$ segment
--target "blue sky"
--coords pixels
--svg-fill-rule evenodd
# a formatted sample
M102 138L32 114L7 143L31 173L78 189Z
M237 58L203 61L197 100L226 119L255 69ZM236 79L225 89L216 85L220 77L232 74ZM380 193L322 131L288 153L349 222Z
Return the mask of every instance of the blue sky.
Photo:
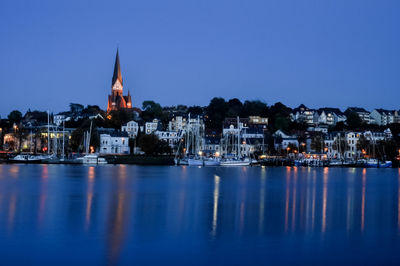
M217 96L226 98L259 99L271 104L280 101L292 107L303 103L311 107L337 106L343 109L348 106L362 106L369 109L377 107L399 109L400 71L400 1L344 1L340 0L330 1L286 1L234 1L189 1L51 1L1 1L0 6L0 61L1 95L0 114L3 118L14 108L24 112L29 108L57 112L67 109L70 102L98 105L105 109L111 81L116 50L119 45L124 90L131 90L134 106L141 106L142 101L151 99L164 105L207 105L211 98Z

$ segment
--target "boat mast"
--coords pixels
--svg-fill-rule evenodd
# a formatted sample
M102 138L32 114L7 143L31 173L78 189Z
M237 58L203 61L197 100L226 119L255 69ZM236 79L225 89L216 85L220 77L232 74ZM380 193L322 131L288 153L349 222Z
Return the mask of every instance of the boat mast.
M240 134L241 128L240 130L239 116L237 116L237 126L238 130L237 141L237 156L240 157Z
M50 128L50 124L49 126L50 121L49 114L49 110L47 111L48 113L48 122L47 129L48 141L47 145L48 144L47 151L48 155L50 152L50 130L49 132Z
M86 154L90 153L89 152L90 141L92 129L92 121L91 119L90 127L89 131L87 133L88 135L86 145Z
M65 152L64 154L65 144L65 119L63 119L63 137L62 152L62 158L64 161L64 156Z

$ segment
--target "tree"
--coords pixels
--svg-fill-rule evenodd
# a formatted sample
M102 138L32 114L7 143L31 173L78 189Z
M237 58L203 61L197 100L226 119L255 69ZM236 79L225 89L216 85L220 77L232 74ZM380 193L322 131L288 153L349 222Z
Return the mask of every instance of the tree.
M159 118L162 116L163 112L163 110L160 104L153 101L144 101L142 104L142 111L140 117L145 121L150 121L154 119L155 118Z
M90 130L90 125L92 122L92 127L89 146L93 146L96 150L100 145L100 138L97 129L95 120L94 120L87 119L82 122L81 126L77 128L72 132L70 142L70 146L71 150L80 152L84 152L85 151L85 147L83 145L83 141L85 132L89 132Z
M17 110L13 110L8 116L8 118L11 123L15 123L18 124L22 119L22 114L21 112Z
M311 150L312 148L315 152L322 153L325 147L324 139L322 135L320 134L318 134L313 137L311 141Z
M206 117L207 115L206 123L206 127L210 129L213 129L221 131L223 122L226 116L227 108L228 108L227 104L223 98L219 98L215 97L210 102L206 109Z
M349 129L353 130L358 129L362 126L363 123L361 119L357 113L355 112L348 112L347 115L347 119L346 121Z
M371 143L370 142L364 135L361 135L358 140L356 145L357 149L358 150L366 152L364 153L369 153Z
M76 114L78 114L82 112L84 108L84 106L80 104L75 103L71 103L69 104L71 113Z
M249 101L248 100L244 102L242 110L242 116L245 117L252 116L256 116L267 117L269 113L269 110L267 104L259 100Z
M239 99L235 98L231 99L230 99L227 104L227 110L226 117L236 117L241 115L242 111L243 105Z
M398 154L398 147L393 139L385 139L387 140L382 140L377 143L377 146L378 154L381 160L394 160Z
M332 145L332 148L337 151L338 151L342 158L343 156L344 158L344 153L349 150L349 146L347 142L343 136L338 135L334 141Z
M288 129L291 122L290 116L291 112L291 109L279 102L271 106L269 110L269 122L270 128L274 131L279 129L286 130Z
M100 126L101 125L110 128L120 129L123 124L125 124L130 121L133 120L133 113L128 111L124 109L121 109L117 110L113 110L109 112L106 118L107 118L104 122L102 121L98 121Z
M157 136L153 134L145 134L141 136L140 137L138 141L138 145L143 152L147 155L151 155L156 153L156 151L157 145L159 140Z
M193 116L203 116L204 114L204 112L203 107L197 106L192 106L187 109L187 113L190 113L192 117Z

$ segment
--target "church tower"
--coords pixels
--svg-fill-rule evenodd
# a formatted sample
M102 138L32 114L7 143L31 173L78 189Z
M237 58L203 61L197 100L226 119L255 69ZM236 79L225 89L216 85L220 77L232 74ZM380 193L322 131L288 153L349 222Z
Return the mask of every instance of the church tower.
M131 109L132 105L131 96L129 90L127 96L123 96L123 81L122 77L119 56L119 52L117 48L117 50L116 57L114 67L114 71L112 79L111 90L111 95L108 96L107 112L109 112L113 110L126 109Z

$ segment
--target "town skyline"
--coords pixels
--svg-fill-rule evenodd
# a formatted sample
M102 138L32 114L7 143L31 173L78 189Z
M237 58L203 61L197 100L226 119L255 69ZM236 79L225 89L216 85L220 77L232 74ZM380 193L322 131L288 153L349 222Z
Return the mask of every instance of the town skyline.
M118 46L121 53L121 66L124 79L124 89L132 94L133 106L140 107L143 100L153 100L165 106L182 104L204 106L214 97L264 100L269 106L279 101L293 108L302 103L311 108L337 107L343 110L350 106L358 106L371 110L375 108L400 109L396 97L400 82L400 56L398 49L400 42L396 27L399 21L396 11L400 4L392 0L384 3L357 1L332 4L326 3L303 3L289 2L273 4L261 1L246 5L233 1L213 3L213 9L208 8L211 3L180 3L174 1L167 3L159 2L154 4L123 2L119 4L103 3L96 5L74 2L68 4L44 3L39 7L31 3L22 6L12 2L3 4L4 15L0 19L3 26L0 31L8 40L0 44L0 49L5 52L0 63L2 81L2 92L7 94L0 108L0 114L3 118L12 110L49 110L55 113L64 110L72 102L95 105L105 109L104 97L109 93L115 53ZM118 19L106 20L109 10L114 10Z

